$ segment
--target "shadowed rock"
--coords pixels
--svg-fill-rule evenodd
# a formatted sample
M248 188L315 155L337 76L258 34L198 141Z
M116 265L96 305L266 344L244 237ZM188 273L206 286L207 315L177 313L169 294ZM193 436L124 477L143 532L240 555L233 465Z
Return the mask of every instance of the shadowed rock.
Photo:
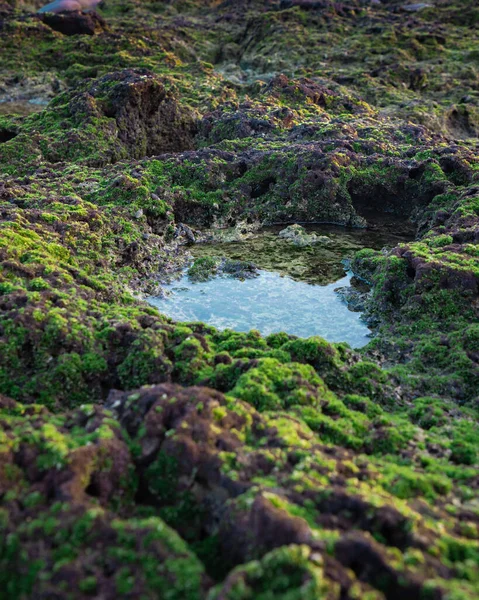
M46 12L44 11L40 17L43 22L54 30L68 36L77 35L93 35L96 33L102 33L106 28L106 24L103 18L97 13L93 11L86 12L72 11L58 13Z

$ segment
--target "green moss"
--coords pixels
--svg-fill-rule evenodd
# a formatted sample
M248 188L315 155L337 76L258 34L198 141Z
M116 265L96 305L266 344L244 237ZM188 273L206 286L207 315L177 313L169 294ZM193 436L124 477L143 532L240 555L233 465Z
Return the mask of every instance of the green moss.
M229 600L241 600L254 597L260 600L267 600L274 598L297 600L311 600L322 596L326 590L323 572L323 565L318 555L313 554L307 546L284 546L267 554L260 560L249 563L234 570L231 575L231 584L228 579L224 589L220 586L211 592L207 599L213 600L223 597Z
M476 463L478 458L477 448L473 445L464 441L456 439L452 442L451 447L451 460L456 463L460 464L471 465Z
M214 276L217 272L217 268L219 264L220 259L213 257L203 257L195 260L193 264L188 270L188 275L192 281L205 281L209 279Z
M287 408L297 404L309 404L315 406L322 400L333 397L324 383L311 366L292 363L287 366L272 358L261 358L258 362L258 366L251 369L237 380L235 387L231 391L231 395L246 401L259 410L267 410Z
M341 596L373 600L396 594L411 581L422 597L477 598L477 543L475 479L477 475L477 278L477 150L471 141L477 134L477 56L471 35L479 13L473 3L461 0L414 13L405 28L382 6L280 9L251 1L243 12L229 4L189 1L105 7L109 32L83 37L61 35L37 19L18 12L5 16L0 44L1 88L10 93L57 95L48 108L27 117L0 116L2 218L0 225L0 393L25 401L16 405L0 397L0 586L8 600L32 596L101 595L106 589L140 597L298 599ZM178 220L199 227L319 220L362 227L369 208L387 219L412 218L419 228L418 239L389 251L361 250L351 263L356 274L374 285L366 314L378 334L360 354L316 337L304 340L279 333L264 338L256 332L217 331L201 323L175 325L138 300L130 290L150 293L159 270L180 266L174 234ZM144 135L132 140L133 149L122 142L111 114L116 85L102 74L132 67L151 69L178 100L180 110L204 115L196 142L203 150L147 158ZM169 382L209 386L228 394L226 401L208 412L206 399L197 405L202 427L158 429L162 450L142 461L166 409L154 411L132 440L124 427L98 406L112 389L132 389L127 406L140 419L142 385ZM316 548L285 545L263 555L268 532L258 542L250 533L270 522L261 512L260 495L287 521L274 521L272 538L297 517L311 529ZM371 571L357 551L352 565L337 550L359 536L378 567ZM285 273L304 265L291 248ZM213 589L192 549L220 583ZM193 266L199 273L216 262L207 255ZM289 76L262 83L265 72ZM49 494L66 499L48 508ZM117 450L125 442L131 459ZM313 267L311 277L329 277Z

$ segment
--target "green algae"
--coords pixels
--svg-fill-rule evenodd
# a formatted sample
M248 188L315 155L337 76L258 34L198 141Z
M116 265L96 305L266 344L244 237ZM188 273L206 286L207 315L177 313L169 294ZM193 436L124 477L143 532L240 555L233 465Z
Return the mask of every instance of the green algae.
M257 233L249 232L246 226L245 233L241 232L242 227L241 222L235 229L211 232L207 230L204 234L207 241L211 234L213 241L194 245L190 250L195 258L209 260L217 256L225 256L232 260L250 261L259 268L280 273L296 280L322 285L336 281L344 275L343 260L353 257L360 248L365 246L380 249L384 246L391 246L407 238L392 234L358 230L347 230L337 227L322 225L311 225L307 227L307 232L329 238L327 243L308 247L296 247L278 235L281 231L281 226L263 229ZM233 241L222 242L224 236L227 240L230 236Z
M0 116L1 214L0 243L0 392L26 404L0 400L0 583L8 598L109 593L142 597L200 598L339 597L378 599L400 594L455 599L477 597L477 354L479 347L477 325L477 40L470 25L477 21L477 7L461 0L405 17L399 6L328 6L312 11L253 2L246 8L194 2L141 6L130 2L104 9L110 30L95 36L63 36L20 10L4 19L0 36L0 63L3 88L14 74L27 86L39 73L59 78L57 98L39 114ZM361 226L384 209L383 220L413 219L418 228L417 239L387 252L360 250L352 264L356 274L374 285L368 312L379 334L362 355L315 338L217 331L203 324L174 324L130 293L153 288L152 276L183 263L175 232L177 222L213 229L243 223L325 220ZM149 68L185 111L203 116L195 143L201 150L149 159L143 137L134 150L112 145L112 117L73 112L75 91L91 89L92 79L126 68ZM209 386L228 395L183 388L160 392L153 413L146 411L148 387L128 394L132 420L99 409L111 388L126 390L167 381ZM271 240L250 250L295 278L311 278L311 256L281 261L279 242ZM268 531L255 530L265 513L276 524L275 531L301 531L299 544L281 540L278 549L267 547ZM249 241L221 244L221 256L245 250ZM208 246L196 245L192 252L208 258ZM337 265L344 253L337 248L330 260ZM217 586L202 577L205 563ZM291 77L270 82L279 70ZM208 457L208 463L196 463L191 457ZM349 562L350 553L368 563Z
M324 582L323 575L322 563L318 555L311 556L311 550L306 546L291 546L278 549L264 556L262 560L249 563L243 567L239 567L231 573L232 585L225 584L226 591L220 586L209 593L208 600L214 600L220 597L235 599L249 598L253 597L263 600L271 598L286 598L306 600L312 600L326 592L327 587Z

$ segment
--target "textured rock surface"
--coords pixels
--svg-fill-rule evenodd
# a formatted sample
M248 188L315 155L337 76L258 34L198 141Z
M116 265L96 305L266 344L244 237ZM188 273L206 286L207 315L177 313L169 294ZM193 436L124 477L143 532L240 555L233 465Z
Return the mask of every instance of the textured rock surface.
M94 12L88 13L83 13L78 10L73 12L61 12L57 14L51 14L47 12L43 15L41 19L45 24L49 26L54 30L67 35L92 35L101 33L105 30L106 24L104 20L99 14Z
M479 79L477 45L478 6L473 0L441 1L417 11L400 0L332 2L267 0L146 2L131 0L105 7L99 20L91 15L33 16L34 3L12 2L0 7L0 389L0 589L7 600L34 598L153 598L225 600L395 599L474 600L479 594L478 414L479 340ZM158 273L169 274L185 264L184 247L227 225L240 238L263 223L319 222L373 228L415 228L415 239L387 251L362 250L352 258L351 268L372 290L359 298L378 334L361 353L314 338L218 331L206 325L174 323L140 300L137 292L155 292ZM9 106L9 102L52 102L34 115Z
M159 77L144 69L126 69L118 72L114 72L80 86L73 92L60 95L42 113L33 115L20 131L16 140L5 149L5 153L0 160L11 169L13 164L20 169L25 167L29 169L45 160L51 163L68 159L96 166L128 158L139 158L167 152L177 152L193 148L193 137L196 129L194 113L179 104L173 93L167 90ZM31 162L23 160L21 150L26 143L34 156Z

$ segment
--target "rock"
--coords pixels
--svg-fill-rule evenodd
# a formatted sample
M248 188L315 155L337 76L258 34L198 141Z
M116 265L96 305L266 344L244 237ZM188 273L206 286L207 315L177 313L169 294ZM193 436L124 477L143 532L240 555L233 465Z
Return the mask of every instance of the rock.
M294 105L296 102L301 101L321 107L333 112L358 114L371 112L371 108L363 101L359 98L338 88L338 84L330 80L326 81L322 80L318 81L312 78L289 78L285 75L281 73L272 78L265 90L265 95L278 98L283 97L288 100L288 104Z
M196 130L193 114L181 106L171 91L167 91L160 79L145 69L133 70L128 69L115 73L109 74L91 84L90 88L83 96L72 99L73 115L79 111L82 104L87 105L90 93L96 105L94 111L115 120L118 131L118 137L128 151L129 155L135 158L156 154L186 150L193 147L193 137Z
M479 118L477 109L468 103L463 103L451 107L447 115L447 122L449 127L458 138L465 139L476 137L479 131Z
M285 586L285 573L289 574L289 583L288 594L293 593L298 598L325 598L327 588L324 578L323 558L320 553L316 552L306 545L288 545L272 551L259 560L242 565L231 571L226 579L211 592L210 600L246 600L260 596L265 588L277 598L285 598L282 593Z
M66 85L57 77L52 73L42 73L40 74L32 75L0 81L0 109L6 104L12 103L25 106L28 112L33 112L46 107L53 98L66 89Z
M152 598L173 600L326 599L478 599L477 422L479 363L479 273L477 55L477 1L415 0L436 5L416 13L400 9L406 0L383 0L378 10L367 0L288 0L244 0L123 0L107 9L109 30L97 35L63 35L46 23L76 23L71 32L79 34L77 12L31 14L43 0L7 0L14 10L0 8L0 102L40 102L40 112L23 117L0 105L0 393L0 415L0 593L10 600ZM373 230L360 235L381 247L381 232L392 231L390 251L360 250L351 265L375 287L367 308L379 326L376 340L360 353L321 338L218 330L205 323L173 323L139 298L141 293L155 293L159 274L177 272L187 260L182 241L198 241L197 227L216 229L242 222L260 224L330 222L345 226L365 224L365 217ZM283 253L312 255L269 233L271 259ZM220 261L212 266L226 276L251 276L253 266ZM298 274L304 263L283 255ZM402 222L414 223L404 243Z
M220 262L219 257L202 257L195 260L192 266L188 270L188 275L191 280L196 282L209 280L218 275L218 270Z
M191 228L187 225L183 223L179 223L176 229L175 233L175 237L179 237L183 236L185 237L188 244L192 244L196 243L196 237Z
M209 243L229 243L240 242L249 239L260 227L260 223L257 222L253 223L248 223L245 221L240 221L233 227L222 229L209 229L203 232L199 240L200 242Z
M201 121L199 125L199 136L209 143L217 143L225 139L240 139L252 137L263 137L272 132L281 124L281 120L277 119L266 110L258 107L253 107L245 103L229 111L225 111L224 108L206 114Z
M41 18L42 22L49 26L54 30L68 36L77 35L92 35L104 32L107 28L105 20L97 12L88 12L72 11L68 12L48 11L42 11Z
M426 72L423 69L417 68L410 71L410 81L409 85L410 89L415 90L425 89L428 85L428 77Z
M139 158L169 152L179 152L193 148L196 129L196 118L193 112L182 105L178 98L171 90L167 90L161 79L146 69L125 69L85 82L72 91L60 95L45 110L32 125L35 129L33 145L38 144L37 158L52 162L60 162L66 154L90 165L103 165L127 158ZM49 16L47 12L45 18L65 19L74 18L77 13ZM17 146L12 146L13 153ZM94 18L87 14L86 18Z
M327 245L333 242L326 236L319 236L314 233L308 234L304 228L298 224L294 224L287 227L278 233L279 237L287 240L297 246L322 245Z
M259 275L257 267L252 263L247 261L227 259L224 259L220 265L220 273L239 279L248 279L253 278Z
M336 557L344 564L350 566L360 579L374 584L380 577L385 583L383 587L387 597L394 598L399 585L401 585L402 590L401 594L406 593L410 598L420 599L422 583L419 576L413 576L406 582L399 583L396 572L387 562L381 548L370 535L352 532L342 539L336 546ZM438 600L442 597L439 592L436 596Z
M354 312L363 312L365 309L367 301L370 297L370 293L361 292L357 290L350 286L337 288L334 291L347 305L349 309Z
M239 279L249 279L259 275L257 267L250 262L225 258L207 256L196 259L188 271L189 278L193 281L206 281L218 276L227 276Z
M213 534L217 542L214 557L227 569L240 565L212 594L212 598L249 598L238 593L246 588L259 589L264 585L271 589L291 591L300 581L304 586L310 579L323 580L330 598L340 600L339 581L346 589L363 581L384 590L384 576L392 597L400 579L402 586L415 593L426 584L409 568L388 559L400 549L408 550L413 545L412 518L424 523L423 517L411 508L406 514L383 499L372 502L365 491L366 484L357 485L357 470L347 471L352 465L347 452L318 445L310 429L303 427L296 418L258 412L241 400L229 401L217 391L202 387L184 387L165 384L129 392L113 392L107 403L134 442L136 463L140 479L140 497L156 508L179 506L188 497L189 523L177 521L179 531L203 537ZM430 568L438 568L437 559L428 555L427 550L417 548L417 552ZM328 548L322 543L321 532L333 528L337 533ZM295 564L302 576L283 578ZM310 488L318 478L329 478L328 483ZM324 398L321 410L323 417L328 413L328 400ZM350 396L358 407L368 399ZM324 565L324 575L318 579L312 574ZM253 559L261 560L256 566L243 564ZM258 474L263 479L260 487L255 482ZM431 531L434 540L440 539L440 534ZM280 583L276 581L276 573L283 576ZM377 543L371 534L381 538Z

